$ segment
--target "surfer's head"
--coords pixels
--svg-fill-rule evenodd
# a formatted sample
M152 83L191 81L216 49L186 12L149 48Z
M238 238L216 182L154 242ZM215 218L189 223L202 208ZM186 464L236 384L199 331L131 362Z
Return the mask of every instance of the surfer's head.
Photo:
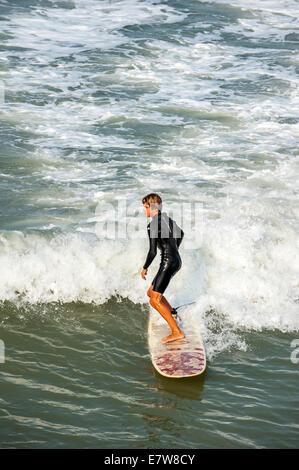
M162 207L162 200L160 196L155 193L151 193L142 198L142 203L144 207L144 210L146 217L153 217L157 212L161 211Z

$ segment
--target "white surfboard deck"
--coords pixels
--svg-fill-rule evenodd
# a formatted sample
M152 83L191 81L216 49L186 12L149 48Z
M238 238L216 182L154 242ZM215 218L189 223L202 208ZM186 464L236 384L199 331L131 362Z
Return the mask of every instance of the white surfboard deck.
M196 376L202 374L206 367L206 358L204 346L199 328L190 324L185 320L183 325L177 318L176 320L180 328L184 333L186 337L167 343L162 343L161 339L171 334L170 328L165 320L156 311L152 310L149 315L148 334L148 342L151 359L154 367L163 376L174 378L180 378Z

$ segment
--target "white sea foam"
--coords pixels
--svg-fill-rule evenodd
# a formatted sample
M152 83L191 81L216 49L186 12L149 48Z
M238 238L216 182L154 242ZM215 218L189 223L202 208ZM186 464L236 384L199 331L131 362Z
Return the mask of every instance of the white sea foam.
M280 223L276 208L271 204L261 203L258 198L249 200L245 197L237 202L227 199L227 205L218 206L218 218L203 217L202 235L202 246L195 250L183 249L183 269L173 280L168 294L179 302L196 300L196 311L203 314L208 306L223 313L234 326L250 328L277 328L291 330L299 327L298 312L299 285L298 233L291 218ZM21 296L28 302L70 301L103 302L115 294L130 298L134 302L146 302L144 281L140 279L140 271L148 246L148 239L99 240L73 234L57 235L50 239L40 235L5 232L1 237L1 269L0 300L16 300ZM149 273L149 282L157 267L157 260Z

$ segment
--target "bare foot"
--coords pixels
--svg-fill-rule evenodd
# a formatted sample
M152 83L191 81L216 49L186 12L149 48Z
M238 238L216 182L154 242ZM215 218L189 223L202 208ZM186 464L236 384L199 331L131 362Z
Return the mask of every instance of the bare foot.
M173 333L170 335L166 337L161 340L162 343L166 343L174 341L180 339L184 338L184 333L182 331L178 331L178 332Z

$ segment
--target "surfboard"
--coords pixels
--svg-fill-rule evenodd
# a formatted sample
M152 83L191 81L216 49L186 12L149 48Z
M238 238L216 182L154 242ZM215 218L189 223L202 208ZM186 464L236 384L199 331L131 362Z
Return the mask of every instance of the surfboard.
M153 366L162 376L173 378L183 378L195 376L202 374L206 367L206 356L203 342L199 328L193 326L185 321L183 325L178 319L177 321L181 330L184 332L185 336L183 339L176 340L169 343L162 343L160 339L172 333L166 321L162 319L157 311L151 311L149 316L148 331L148 340L149 350Z

